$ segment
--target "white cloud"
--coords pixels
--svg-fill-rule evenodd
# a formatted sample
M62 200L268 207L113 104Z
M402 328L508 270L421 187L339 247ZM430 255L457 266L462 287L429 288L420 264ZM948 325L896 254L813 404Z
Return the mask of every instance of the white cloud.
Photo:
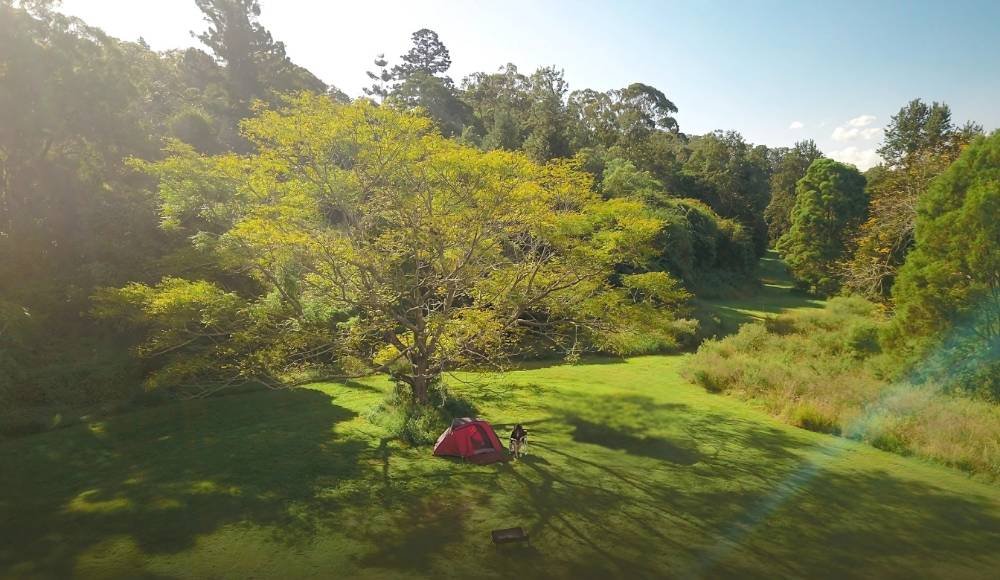
M789 126L788 128L792 130L802 129L805 125L800 121L793 121Z
M857 139L870 140L874 139L881 133L882 129L877 127L871 127L863 128L856 126L845 127L843 126L837 126L832 133L832 138L837 141L849 141ZM854 118L849 124L856 120Z
M883 161L876 152L874 148L868 149L860 149L854 146L848 146L843 149L828 152L828 157L841 162L855 165L859 170L864 171Z
M873 123L876 119L876 117L872 115L861 115L848 121L848 125L852 127L865 127Z

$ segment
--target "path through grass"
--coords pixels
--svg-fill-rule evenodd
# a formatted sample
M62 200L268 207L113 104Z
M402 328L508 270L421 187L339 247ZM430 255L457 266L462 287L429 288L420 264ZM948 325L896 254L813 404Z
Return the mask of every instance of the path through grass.
M795 288L794 283L783 262L774 250L770 250L765 257L760 260L758 272L761 282L759 290L741 298L702 300L696 301L701 309L719 318L721 334L733 333L743 324L779 314L800 309L820 308L824 305L824 301L811 298Z

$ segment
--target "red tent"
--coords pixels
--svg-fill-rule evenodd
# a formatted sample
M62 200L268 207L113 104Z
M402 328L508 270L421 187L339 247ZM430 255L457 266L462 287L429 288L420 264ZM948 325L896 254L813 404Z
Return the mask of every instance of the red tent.
M483 419L459 418L453 420L451 426L443 432L435 444L433 454L439 456L457 456L478 463L491 463L507 459L504 448L491 425Z

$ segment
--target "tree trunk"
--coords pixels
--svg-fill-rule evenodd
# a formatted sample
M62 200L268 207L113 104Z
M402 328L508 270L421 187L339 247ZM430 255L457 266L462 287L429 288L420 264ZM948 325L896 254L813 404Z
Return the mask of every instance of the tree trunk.
M412 384L413 398L418 404L425 405L429 403L429 386L427 378L425 374L418 370L417 374L414 375Z
M426 334L426 322L420 315L414 324L413 349L410 360L413 371L413 380L411 384L414 401L421 405L426 405L430 402L429 398L431 354L428 345L428 338Z

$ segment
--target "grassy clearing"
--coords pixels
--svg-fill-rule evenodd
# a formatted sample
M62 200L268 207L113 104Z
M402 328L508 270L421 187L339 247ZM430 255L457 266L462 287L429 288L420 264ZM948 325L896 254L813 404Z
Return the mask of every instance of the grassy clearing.
M865 445L789 427L733 399L715 396L682 380L677 371L685 357L644 357L524 370L501 377L464 375L451 388L471 400L500 430L523 421L532 432L532 454L520 462L482 467L430 456L429 446L412 447L392 439L365 417L390 388L380 379L281 392L264 392L154 408L0 444L0 577L368 577L454 577L467 572L489 577L804 577L989 577L1000 565L1000 489L967 479L958 472L875 450ZM522 525L532 534L532 547L495 551L488 541L491 528Z
M759 263L758 269L761 285L756 291L749 291L740 297L724 299L696 300L696 306L708 334L723 336L734 333L744 324L764 320L778 314L811 310L823 307L824 301L814 299L797 290L784 264L775 251L771 250Z

